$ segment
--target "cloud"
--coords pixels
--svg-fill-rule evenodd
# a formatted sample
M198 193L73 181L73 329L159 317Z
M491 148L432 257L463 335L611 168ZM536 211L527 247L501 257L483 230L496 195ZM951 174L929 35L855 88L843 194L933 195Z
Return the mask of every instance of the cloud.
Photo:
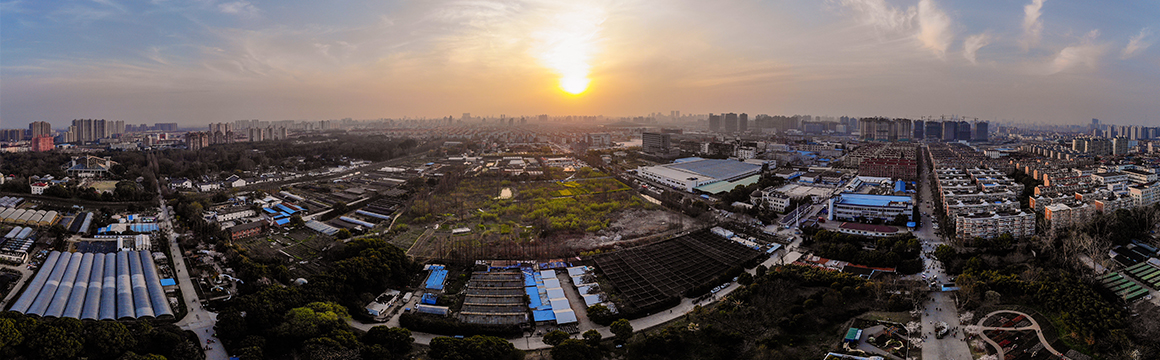
M1047 74L1054 74L1073 69L1078 67L1085 66L1089 69L1093 69L1097 68L1099 59L1107 51L1107 45L1094 42L1099 36L1099 30L1092 30L1078 44L1066 47L1047 65Z
M234 2L224 3L218 5L219 10L223 13L244 16L256 16L260 10L255 6L247 1L238 1Z
M920 0L917 6L911 6L904 9L889 5L883 0L840 0L842 5L855 11L861 16L863 22L874 27L881 32L913 37L918 40L921 47L931 51L940 58L944 58L947 49L954 38L951 19L945 12L937 7L933 0Z
M937 8L932 0L921 0L918 4L917 18L919 26L919 30L917 37L922 43L924 47L933 51L941 58L945 58L945 53L951 42L953 41L954 35L951 30L951 21L945 12Z
M115 1L109 0L92 0L96 3L109 7L113 8L121 12L125 12L128 10L123 6Z
M841 4L854 10L862 16L864 22L880 30L899 31L907 31L911 29L917 12L913 7L906 9L900 9L889 5L883 0L841 0Z
M1151 35L1152 33L1151 29L1147 28L1143 28L1138 34L1130 38L1129 42L1125 48L1121 51L1121 59L1127 59L1133 57L1148 48L1152 43L1151 41L1144 39Z
M973 64L977 64L977 51L981 48L991 43L991 37L986 33L981 33L967 37L964 43L963 56Z
M1025 16L1023 21L1024 35L1023 45L1025 50L1038 44L1040 40L1043 27L1043 23L1041 19L1043 3L1047 0L1032 0L1032 2L1024 7Z

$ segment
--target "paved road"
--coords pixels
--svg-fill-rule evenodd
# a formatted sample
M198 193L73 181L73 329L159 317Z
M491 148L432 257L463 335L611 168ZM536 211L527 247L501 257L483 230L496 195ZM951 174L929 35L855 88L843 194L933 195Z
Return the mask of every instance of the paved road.
M23 276L17 282L12 289L2 301L0 301L0 309L4 309L8 306L9 302L13 300L20 291L24 284L32 278L35 273L27 268L27 264L20 265L0 265L2 267L18 271ZM32 256L33 254L28 255Z
M168 242L178 284L184 299L188 312L184 318L176 322L177 327L195 332L199 336L201 346L210 348L206 352L206 360L228 359L228 355L217 338L214 329L217 314L208 311L201 305L184 261L181 250L178 245L177 236L172 223L172 217L163 199L159 200L161 208L159 223L163 229L168 229L170 235ZM207 340L212 340L213 344L207 344Z
M962 329L954 292L934 291L930 300L922 302L921 306L924 313L921 320L922 333L925 337L922 350L924 359L968 360L973 358L967 343L963 338L961 330L947 335L942 339L937 339L934 333L936 325L940 322L945 322L949 328ZM922 257L925 269L918 277L924 276L928 279L935 279L939 282L945 282L948 277L941 263L931 255L936 247L943 243L933 230L930 215L924 215L922 225L914 234L922 242ZM926 204L933 199L929 184L926 180L930 173L924 166L918 183L920 188L918 203L921 209L928 214L932 213L932 209Z

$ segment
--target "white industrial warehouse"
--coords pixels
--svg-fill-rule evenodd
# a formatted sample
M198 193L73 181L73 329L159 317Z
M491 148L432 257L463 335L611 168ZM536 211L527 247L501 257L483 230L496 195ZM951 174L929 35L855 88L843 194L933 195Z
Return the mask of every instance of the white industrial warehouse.
M10 309L17 312L46 317L63 317L87 320L125 320L141 318L170 318L174 316L163 290L151 254L144 251L122 251L114 253L63 253L53 250L27 288Z

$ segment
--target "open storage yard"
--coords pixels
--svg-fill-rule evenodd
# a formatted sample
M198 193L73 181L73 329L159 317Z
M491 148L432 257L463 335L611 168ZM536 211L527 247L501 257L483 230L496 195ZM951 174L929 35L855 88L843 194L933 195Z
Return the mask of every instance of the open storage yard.
M591 171L582 171L565 180L514 181L496 178L474 177L459 180L446 178L441 181L455 184L447 192L417 197L399 222L407 224L411 234L403 233L398 237L418 239L408 254L421 258L454 260L460 258L533 258L567 256L618 240L658 234L693 221L649 203L637 195L625 184L602 173ZM633 225L618 222L627 215L638 221ZM449 184L440 183L439 188Z
M650 309L678 299L691 290L717 284L716 280L729 270L761 257L762 253L704 230L653 244L620 250L595 257L598 270L608 279L617 306L629 313Z
M291 266L303 271L295 276L305 276L313 274L321 270L317 260L321 258L322 253L334 243L334 238L308 229L295 229L284 232L267 233L262 236L239 240L234 243L248 250L250 256L262 259L272 259L287 260L298 264Z

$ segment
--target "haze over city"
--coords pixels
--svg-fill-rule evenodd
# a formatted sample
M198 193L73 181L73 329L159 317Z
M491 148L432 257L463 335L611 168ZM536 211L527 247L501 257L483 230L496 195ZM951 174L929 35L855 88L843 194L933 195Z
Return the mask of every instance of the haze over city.
M6 128L43 120L60 127L77 118L106 118L135 123L176 122L185 127L232 120L440 117L468 112L480 115L642 115L653 111L695 113L726 112L912 117L958 114L988 120L1076 124L1095 118L1114 124L1154 124L1160 116L1155 99L1160 89L1160 52L1151 46L1160 34L1160 7L1153 1L1103 2L909 1L861 0L768 2L747 1L351 1L347 2L277 1L126 2L110 0L49 2L16 0L0 3L0 79L0 120Z

